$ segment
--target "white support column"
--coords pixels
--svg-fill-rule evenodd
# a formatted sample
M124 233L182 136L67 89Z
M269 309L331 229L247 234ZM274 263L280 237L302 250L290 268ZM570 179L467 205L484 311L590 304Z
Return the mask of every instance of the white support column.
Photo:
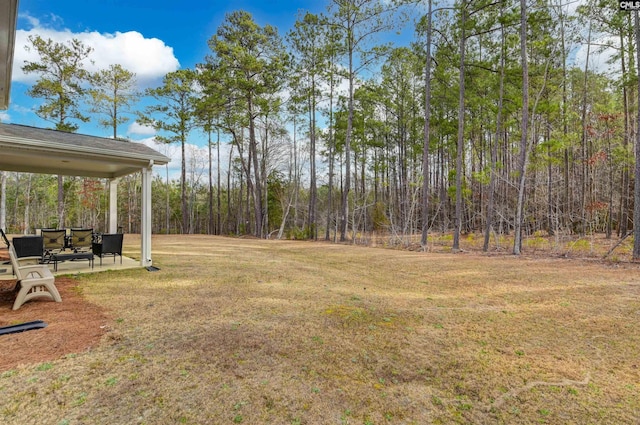
M117 205L117 188L119 179L115 178L109 180L109 218L108 233L117 233L118 222Z
M151 193L152 171L153 161L151 161L148 168L142 168L142 192L141 231L141 266L146 267L152 265L151 253L152 215L152 200Z

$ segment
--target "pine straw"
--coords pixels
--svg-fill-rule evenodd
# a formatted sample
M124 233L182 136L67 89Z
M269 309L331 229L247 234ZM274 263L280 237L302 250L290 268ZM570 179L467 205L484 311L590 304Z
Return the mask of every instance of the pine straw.
M83 275L76 280L84 301L108 312L110 330L96 347L44 363L24 365L5 371L0 378L0 421L9 424L176 424L249 424L608 423L639 423L640 417L638 353L640 348L640 275L635 264L558 259L539 259L469 254L433 254L303 242L289 242L195 236L155 236L154 263L161 271L136 270Z
M16 294L15 289L16 281L0 281L0 326L9 326L36 320L42 320L48 324L46 328L22 333L8 334L0 336L0 371L5 371L17 366L57 359L67 354L86 350L97 344L106 332L109 321L102 308L85 300L81 294L82 289L77 286L77 282L67 277L56 278L56 286L64 302L58 303L44 299L34 300L24 304L16 311L11 310Z

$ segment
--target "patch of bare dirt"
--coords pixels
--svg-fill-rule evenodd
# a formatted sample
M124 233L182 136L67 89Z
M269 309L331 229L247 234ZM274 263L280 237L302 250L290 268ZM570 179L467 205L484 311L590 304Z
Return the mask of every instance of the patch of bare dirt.
M41 319L48 325L46 328L11 334L0 335L0 371L6 371L27 364L35 364L57 359L67 354L85 351L96 345L107 330L108 317L102 308L87 301L82 295L82 291L75 280L59 276L55 281L63 301L59 303L46 299L29 301L16 311L11 310L15 299L15 281L0 281L0 326L8 326Z

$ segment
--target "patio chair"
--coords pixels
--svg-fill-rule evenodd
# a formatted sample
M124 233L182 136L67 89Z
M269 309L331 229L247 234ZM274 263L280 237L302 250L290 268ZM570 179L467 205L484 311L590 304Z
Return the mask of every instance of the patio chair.
M65 249L65 242L66 232L64 229L60 230L42 229L41 234L44 240L44 257L47 258L53 253L57 253Z
M120 233L114 234L102 234L101 238L101 242L94 242L92 245L92 251L94 255L100 257L100 265L102 265L102 257L109 255L113 255L115 264L115 259L116 255L120 255L121 265L122 263L122 252L123 238L124 234Z
M36 298L48 298L58 302L62 301L61 297L55 285L55 278L47 266L42 264L36 265L22 265L12 244L9 248L10 257L19 290L13 305L13 310L17 310L26 302Z
M75 252L89 250L92 248L93 228L71 228L71 247Z
M43 241L43 236L24 236L22 237L15 237L12 239L15 252L21 263L22 264L38 264L42 262L44 254Z
M6 235L2 229L0 227L0 233L1 237L7 248L9 247L10 243Z

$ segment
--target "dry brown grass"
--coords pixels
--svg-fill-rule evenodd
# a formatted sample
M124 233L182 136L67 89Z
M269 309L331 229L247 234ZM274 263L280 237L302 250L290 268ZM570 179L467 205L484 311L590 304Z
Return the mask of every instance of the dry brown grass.
M0 422L7 424L440 424L462 423L485 424L636 424L640 422L640 270L636 264L578 260L412 252L315 243L235 239L201 236L154 236L154 261L161 271L152 273L143 270L108 272L83 276L77 280L86 300L103 308L111 317L110 330L96 348L45 363L24 365L4 372L0 377Z

